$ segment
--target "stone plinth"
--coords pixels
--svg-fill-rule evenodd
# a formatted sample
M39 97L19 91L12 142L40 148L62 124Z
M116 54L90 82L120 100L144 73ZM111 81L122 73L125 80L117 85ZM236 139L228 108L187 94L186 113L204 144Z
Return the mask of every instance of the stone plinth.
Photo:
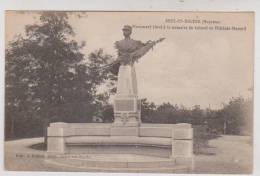
M141 119L141 115L140 102L137 97L125 96L118 95L115 97L114 104L114 122L111 128L111 135L120 136L138 136L139 134L139 127Z

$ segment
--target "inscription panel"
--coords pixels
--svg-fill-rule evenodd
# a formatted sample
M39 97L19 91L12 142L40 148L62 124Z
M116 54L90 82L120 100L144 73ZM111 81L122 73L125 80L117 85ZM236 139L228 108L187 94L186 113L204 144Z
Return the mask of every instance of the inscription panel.
M127 100L115 100L114 104L115 106L115 111L135 111L135 107L134 106L135 104L134 99L130 100L129 99Z

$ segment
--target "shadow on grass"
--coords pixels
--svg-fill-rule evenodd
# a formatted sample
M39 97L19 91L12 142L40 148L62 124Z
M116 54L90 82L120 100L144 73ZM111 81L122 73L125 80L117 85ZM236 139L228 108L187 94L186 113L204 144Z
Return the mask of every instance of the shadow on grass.
M215 151L216 149L217 148L209 145L209 140L216 139L222 136L220 135L213 134L207 133L196 133L198 134L194 136L194 154L197 155L215 155L216 153Z
M37 150L46 151L47 151L47 144L46 144L42 142L43 143L39 143L31 145L30 148Z
M221 137L221 135L215 134L209 134L207 135L208 139L209 140L216 139L220 137Z

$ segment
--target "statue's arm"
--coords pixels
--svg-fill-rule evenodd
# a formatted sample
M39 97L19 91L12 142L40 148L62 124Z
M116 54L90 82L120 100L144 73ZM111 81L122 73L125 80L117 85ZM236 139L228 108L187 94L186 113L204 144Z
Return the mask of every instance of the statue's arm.
M157 44L159 42L163 41L164 39L165 38L160 38L160 39L156 41L152 41L150 40L145 43L143 43L139 41L139 45L136 50L137 51L135 51L132 53L131 54L133 61L138 61L138 59L145 55L149 50L153 48L153 46Z

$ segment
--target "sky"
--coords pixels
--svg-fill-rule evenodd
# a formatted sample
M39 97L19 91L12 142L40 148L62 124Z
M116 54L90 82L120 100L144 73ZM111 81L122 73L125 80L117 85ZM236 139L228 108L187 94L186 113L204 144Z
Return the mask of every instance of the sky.
M203 108L210 107L215 110L222 107L223 103L227 103L231 97L236 97L241 96L245 98L252 97L252 91L247 90L253 87L253 58L254 36L253 17L252 13L223 13L191 12L86 12L80 19L77 12L72 12L68 21L72 26L76 34L75 39L78 41L86 41L86 46L82 51L86 56L91 52L100 48L104 49L105 53L116 56L116 51L114 47L114 42L123 39L121 28L127 24L141 27L133 29L131 38L145 42L149 40L156 40L161 37L167 38L163 42L158 44L135 64L138 86L139 98L145 98L158 104L165 102L182 105L189 107L198 104ZM6 45L10 41L14 39L17 34L24 33L24 29L25 25L32 24L38 21L38 16L36 12L22 13L18 13L11 11L6 13ZM192 26L193 30L178 29L142 28L142 26L156 26L185 27ZM215 26L226 27L224 28L240 27L245 30L215 30ZM194 30L195 26L213 27L213 30ZM209 22L215 21L215 24L202 24L203 19Z

